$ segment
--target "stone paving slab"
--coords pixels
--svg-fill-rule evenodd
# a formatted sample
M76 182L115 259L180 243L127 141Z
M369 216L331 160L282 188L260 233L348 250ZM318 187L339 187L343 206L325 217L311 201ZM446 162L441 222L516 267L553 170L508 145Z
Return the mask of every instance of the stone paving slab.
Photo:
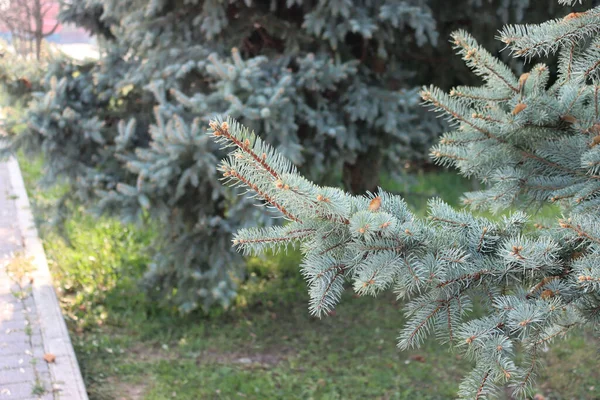
M12 159L7 162L0 162L0 400L88 400L79 368L52 283L41 241L38 237L17 161ZM55 363L47 363L44 359L44 354L52 353L56 358Z

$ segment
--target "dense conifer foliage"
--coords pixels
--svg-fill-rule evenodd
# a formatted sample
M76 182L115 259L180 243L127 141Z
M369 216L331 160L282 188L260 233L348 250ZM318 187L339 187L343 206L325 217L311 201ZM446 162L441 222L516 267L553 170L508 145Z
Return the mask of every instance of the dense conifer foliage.
M299 245L305 257L300 268L309 285L310 313L323 317L335 307L347 285L359 295L374 295L392 288L403 301L408 323L401 330L398 345L403 349L419 346L429 334L458 349L474 360L476 367L463 379L459 394L464 399L492 398L506 385L517 398L525 398L535 378L540 352L551 342L585 326L600 327L600 229L598 164L600 136L598 57L600 7L536 25L507 25L499 36L513 54L528 61L535 57L558 53L558 75L551 80L548 65L528 63L529 71L517 76L464 31L455 31L451 41L469 68L483 79L483 86L457 86L447 93L435 87L425 87L420 94L427 105L450 120L456 129L446 133L430 153L436 161L487 183L486 190L465 194L464 203L475 209L506 210L510 205L522 208L547 202L559 203L565 216L548 226L531 225L525 213L518 211L495 221L464 210L455 210L437 199L430 202L427 219L416 218L401 197L379 190L359 197L336 188L319 186L304 178L282 154L233 119L211 121L210 133L223 147L233 149L220 166L225 182L247 190L290 222L283 226L239 230L232 243L243 253L254 254ZM475 302L483 306L486 314L475 318L471 312Z
M272 224L259 211L219 184L214 162L224 155L200 129L216 114L233 116L248 127L260 131L266 141L313 179L336 185L340 183L353 193L375 190L381 169L401 174L404 164L426 162L428 149L442 130L440 120L420 106L419 84L437 82L444 88L455 83L473 84L472 77L456 68L456 75L440 72L439 65L455 66L446 38L449 30L461 27L481 35L503 21L521 21L526 10L530 19L539 20L555 12L558 5L526 1L488 2L461 0L451 8L442 0L370 1L292 1L64 0L61 18L95 33L104 52L100 59L82 63L60 60L52 64L46 77L32 82L27 96L35 96L26 116L26 128L10 146L43 153L47 164L46 183L66 182L73 187L68 197L97 212L116 215L127 221L160 225L146 282L153 293L178 305L183 312L216 304L228 305L235 294L235 281L243 275L244 260L228 246L232 232L253 223Z

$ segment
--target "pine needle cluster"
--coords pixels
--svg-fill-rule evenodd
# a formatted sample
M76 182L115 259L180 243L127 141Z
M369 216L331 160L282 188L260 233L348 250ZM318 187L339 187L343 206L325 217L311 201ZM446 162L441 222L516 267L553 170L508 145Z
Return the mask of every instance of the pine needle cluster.
M554 340L583 325L600 326L600 185L598 166L600 132L598 65L596 20L600 7L538 25L506 26L499 37L518 56L527 58L558 52L558 74L552 83L548 65L537 64L519 77L461 30L452 35L452 42L470 69L484 80L481 87L456 87L448 93L431 86L422 90L423 101L457 127L445 135L431 151L434 160L487 183L486 189L465 195L465 203L475 209L502 210L553 201L561 206L565 216L551 226L532 228L527 215L520 211L498 219L481 218L466 210L456 210L439 200L430 200L427 219L416 218L401 197L380 190L359 197L335 188L318 186L300 175L290 161L235 120L216 118L210 124L210 134L231 153L219 166L226 184L242 188L288 221L284 226L240 230L233 239L234 246L245 255L282 250L297 244L305 255L300 269L308 284L310 313L320 317L331 311L339 301L348 281L357 295L376 295L384 290L393 290L403 302L407 321L399 336L398 346L403 349L417 347L430 335L460 350L475 362L475 368L464 378L459 391L460 398L477 399L492 397L508 384L514 396L524 398L534 382L541 351ZM484 317L474 317L471 312L475 302L485 309Z

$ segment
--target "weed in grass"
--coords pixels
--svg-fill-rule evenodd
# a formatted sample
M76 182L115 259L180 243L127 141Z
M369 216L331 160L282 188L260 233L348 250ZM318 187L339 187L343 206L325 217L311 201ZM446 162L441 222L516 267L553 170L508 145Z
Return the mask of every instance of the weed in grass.
M28 288L22 288L18 290L12 291L13 296L18 299L21 300L23 300L29 297L31 293L31 288L27 287Z
M8 274L15 283L21 284L23 279L32 273L35 269L33 262L33 258L24 256L22 253L15 253L6 266L6 270Z
M35 382L33 385L31 394L35 396L41 396L45 394L46 392L45 384L38 379L37 378Z

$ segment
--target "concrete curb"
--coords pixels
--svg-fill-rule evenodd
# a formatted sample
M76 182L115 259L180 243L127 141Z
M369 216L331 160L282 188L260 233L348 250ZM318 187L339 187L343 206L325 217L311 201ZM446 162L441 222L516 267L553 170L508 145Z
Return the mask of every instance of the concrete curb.
M36 269L33 273L34 280L32 293L39 318L43 345L45 353L53 353L56 357L56 362L48 364L54 391L54 398L64 400L88 400L87 393L72 344L69 335L54 289L43 246L38 234L20 169L16 159L12 156L7 162L11 185L16 197L17 221L23 240L25 256L32 258Z

